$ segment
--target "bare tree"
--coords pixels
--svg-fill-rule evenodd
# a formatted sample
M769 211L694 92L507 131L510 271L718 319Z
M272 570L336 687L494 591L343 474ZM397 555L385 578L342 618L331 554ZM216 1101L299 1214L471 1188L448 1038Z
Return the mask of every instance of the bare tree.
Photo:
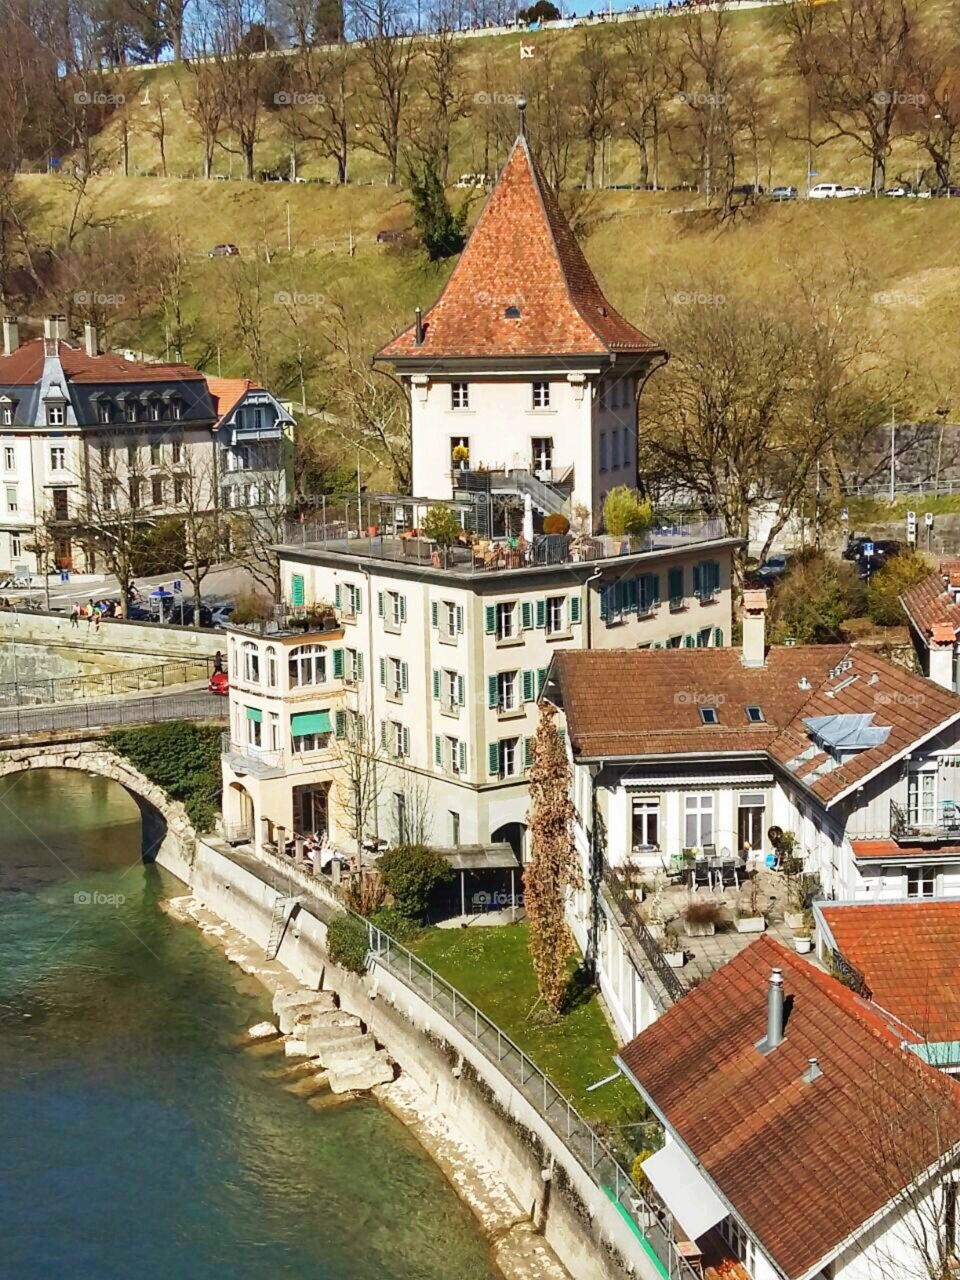
M202 456L196 448L182 449L179 461L170 461L165 472L174 511L173 516L182 529L184 554L181 563L176 565L188 578L192 586L194 606L198 616L202 600L202 584L209 571L220 559L220 520L217 470L212 451Z
M447 184L450 158L450 135L452 125L467 114L461 63L461 45L451 27L441 18L440 24L421 45L419 63L419 85L423 100L407 129L411 147L417 154L422 164L433 164L443 184Z
M212 25L213 63L217 76L217 87L223 106L223 121L236 142L228 143L220 131L216 143L224 150L242 156L245 178L253 180L255 148L260 138L265 104L270 100L272 86L279 83L278 60L264 57L249 33L256 29L260 10L254 0L213 0Z
M573 145L576 139L576 116L568 67L560 62L558 42L554 40L542 40L536 47L536 56L527 96L531 143L538 162L550 187L558 193L566 179Z
M203 178L209 180L212 176L214 152L218 144L226 107L220 70L216 64L209 65L197 60L189 69L187 77L177 77L177 85L185 113L197 127L200 133L203 153Z
M603 28L587 26L581 29L576 58L578 69L576 107L580 135L584 144L584 184L589 190L595 186L596 155L610 130L612 109L619 96L619 86L613 70L610 44Z
M141 126L146 134L156 141L159 153L161 177L168 177L166 150L167 133L169 124L167 103L168 93L157 91L151 100L149 113L145 117Z
M351 59L346 45L331 47L306 47L296 55L288 77L288 88L277 95L283 110L282 120L285 132L292 140L313 143L322 155L335 164L338 184L347 183L352 106L354 91L347 79Z
M339 765L336 776L337 805L342 825L355 844L358 861L361 857L364 838L374 833L380 797L387 771L387 757L381 746L372 715L350 710L340 712L335 740Z
M649 182L656 191L660 184L660 147L664 107L671 94L670 20L657 18L623 24L622 46L624 57L624 67L621 90L625 114L625 131L638 148L641 162L640 180L645 187Z
M280 604L283 598L283 585L277 546L286 541L286 522L289 506L277 476L262 475L255 481L256 491L245 495L246 506L228 509L223 515L232 558L262 587L268 592L273 603Z
M372 0L359 8L357 23L359 36L358 57L366 82L361 100L363 105L360 115L362 146L387 161L389 184L396 185L399 168L400 142L413 83L412 66L417 47L417 41L395 0Z
M960 132L960 43L956 35L958 14L954 7L953 21L922 28L918 39L910 50L908 78L910 90L903 114L904 127L916 138L921 150L933 166L938 187L950 186L954 145Z

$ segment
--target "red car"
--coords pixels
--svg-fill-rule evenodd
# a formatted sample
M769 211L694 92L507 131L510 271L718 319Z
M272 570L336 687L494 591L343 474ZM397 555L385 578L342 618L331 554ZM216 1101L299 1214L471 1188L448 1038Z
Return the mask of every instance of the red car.
M226 672L221 671L212 673L208 685L208 692L222 696L227 696L229 691L228 677Z

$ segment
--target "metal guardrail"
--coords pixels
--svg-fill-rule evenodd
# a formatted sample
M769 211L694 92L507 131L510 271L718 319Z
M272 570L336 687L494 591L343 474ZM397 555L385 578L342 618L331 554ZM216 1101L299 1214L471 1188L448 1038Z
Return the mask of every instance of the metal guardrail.
M0 740L22 737L36 733L138 725L179 719L198 720L226 719L228 712L227 700L198 690L190 695L157 695L153 697L97 704L85 703L59 707L0 709Z
M606 1194L617 1203L657 1257L671 1279L698 1280L693 1269L672 1247L673 1236L667 1211L651 1201L627 1174L614 1154L554 1083L504 1031L459 991L405 947L361 917L355 917L368 928L369 949L373 959L420 996L473 1043L520 1091L593 1181Z
M129 693L166 688L200 679L209 679L214 669L214 659L210 657L173 661L122 671L83 674L78 676L0 683L0 708L60 703L118 696Z
M831 962L834 976L844 985L867 1000L872 1000L872 992L866 981L864 974L855 966L845 958L841 952L835 948L831 951Z
M621 912L671 1001L676 1002L686 994L686 988L676 972L667 963L657 942L637 910L637 905L625 883L612 867L604 866L603 878L617 906Z
M257 765L265 769L280 769L284 768L285 752L281 749L268 749L240 743L234 740L231 733L228 731L221 734L221 748L222 754L235 756L244 759L255 769Z

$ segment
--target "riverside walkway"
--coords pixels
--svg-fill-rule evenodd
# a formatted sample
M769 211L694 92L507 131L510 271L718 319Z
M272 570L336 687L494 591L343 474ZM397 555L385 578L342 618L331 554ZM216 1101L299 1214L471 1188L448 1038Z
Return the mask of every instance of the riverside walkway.
M225 721L228 716L228 699L208 693L205 687L192 690L175 689L146 696L106 699L62 705L0 709L0 748L16 745L24 739L33 739L37 735L141 725L172 720Z

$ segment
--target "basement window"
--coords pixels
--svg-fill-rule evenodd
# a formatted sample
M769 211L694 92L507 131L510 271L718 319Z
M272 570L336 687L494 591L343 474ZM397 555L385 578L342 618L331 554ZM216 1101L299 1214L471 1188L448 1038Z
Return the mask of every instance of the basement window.
M718 713L716 708L706 706L699 709L701 721L705 725L715 725L719 723Z
M764 714L761 706L751 705L746 707L746 715L750 723L764 723Z

